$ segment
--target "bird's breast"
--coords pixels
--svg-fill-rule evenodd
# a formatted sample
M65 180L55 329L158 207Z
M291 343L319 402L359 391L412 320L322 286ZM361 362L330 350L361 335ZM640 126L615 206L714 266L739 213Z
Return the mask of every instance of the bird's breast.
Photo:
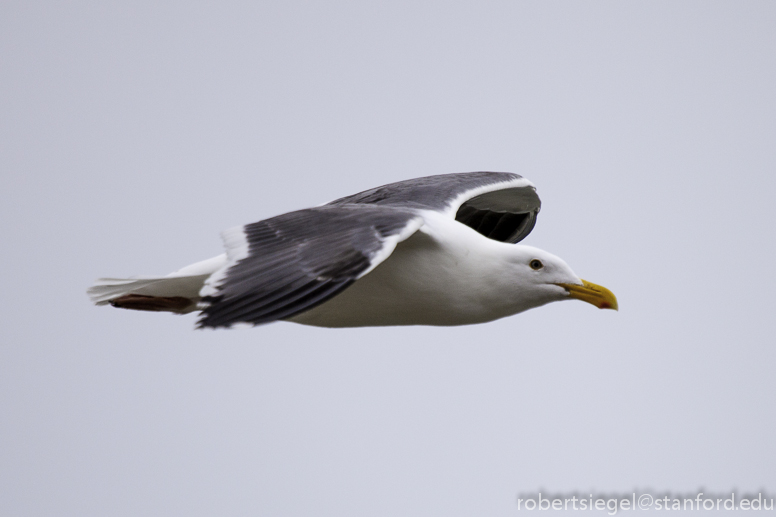
M499 294L504 287L495 257L481 249L475 239L485 239L466 227L464 237L448 238L449 232L434 232L434 227L418 232L397 246L391 256L336 297L310 310L290 318L293 322L324 327L392 326L397 325L429 325L448 326L487 322L513 313Z

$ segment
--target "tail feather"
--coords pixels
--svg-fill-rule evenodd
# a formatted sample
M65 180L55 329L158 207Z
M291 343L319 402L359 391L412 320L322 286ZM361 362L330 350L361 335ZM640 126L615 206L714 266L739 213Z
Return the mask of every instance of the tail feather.
M153 311L157 312L161 311L183 313L189 312L195 308L193 299L178 296L174 297L147 296L135 294L128 294L112 300L109 302L113 307L136 310Z
M165 311L180 313L186 313L197 310L197 304L201 298L200 291L208 278L226 264L226 255L221 255L211 259L196 263L163 277L111 278L99 278L86 292L95 305L105 305L110 304L116 307L138 310Z

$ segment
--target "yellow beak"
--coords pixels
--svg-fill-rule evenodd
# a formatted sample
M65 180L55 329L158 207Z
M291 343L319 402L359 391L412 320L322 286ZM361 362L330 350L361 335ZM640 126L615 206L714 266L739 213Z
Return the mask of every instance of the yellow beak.
M567 284L557 284L568 291L571 298L578 299L589 303L601 309L609 309L618 310L618 303L614 294L609 289L581 279L583 285Z

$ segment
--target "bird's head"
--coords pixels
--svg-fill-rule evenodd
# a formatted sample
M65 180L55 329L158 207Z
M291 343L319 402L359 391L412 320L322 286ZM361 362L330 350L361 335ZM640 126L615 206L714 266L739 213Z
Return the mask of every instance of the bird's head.
M618 310L618 304L615 295L608 289L579 278L562 259L545 251L530 246L520 245L513 245L510 255L510 264L518 270L512 278L517 283L524 296L529 293L534 302L532 306L542 305L550 302L568 299L578 299L591 304L601 309L609 309Z

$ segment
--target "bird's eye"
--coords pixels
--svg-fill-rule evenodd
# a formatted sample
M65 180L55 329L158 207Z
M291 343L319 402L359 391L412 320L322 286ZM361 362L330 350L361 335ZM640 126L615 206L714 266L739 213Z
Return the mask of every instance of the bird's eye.
M543 263L539 260L537 259L533 259L529 264L531 268L535 270L539 270L543 268L544 267Z

